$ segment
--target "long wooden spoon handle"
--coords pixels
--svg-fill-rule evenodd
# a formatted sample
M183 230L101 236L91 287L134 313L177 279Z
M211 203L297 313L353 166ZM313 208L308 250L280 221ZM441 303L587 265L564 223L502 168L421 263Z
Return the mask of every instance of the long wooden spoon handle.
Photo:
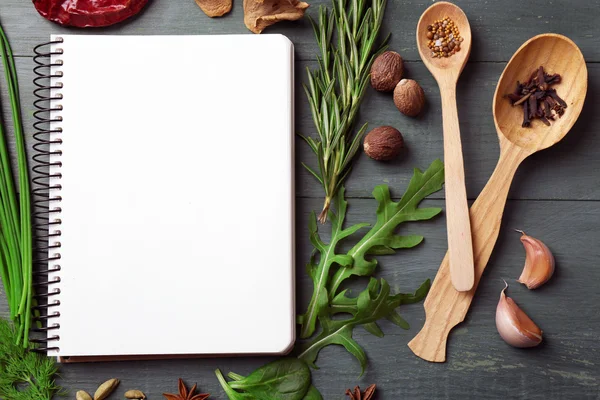
M464 320L481 277L489 259L499 234L502 216L511 182L518 166L529 154L506 141L501 139L501 153L499 162L490 179L470 210L470 216L472 227L475 262L474 286L469 292L457 292L451 283L448 252L444 258L425 302L426 320L423 328L408 345L416 355L426 360L434 362L444 362L446 358L446 341L451 329Z
M441 86L443 122L444 152L445 182L446 214L448 245L448 254L452 284L459 291L467 291L473 288L474 280L474 271L473 248L471 234L471 226L466 191L462 149L456 99L456 88L454 84Z

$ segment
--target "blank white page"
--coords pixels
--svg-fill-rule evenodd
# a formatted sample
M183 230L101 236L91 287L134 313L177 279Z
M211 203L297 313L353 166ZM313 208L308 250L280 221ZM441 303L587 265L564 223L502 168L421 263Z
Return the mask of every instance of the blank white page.
M282 35L194 36L91 36L59 35L65 42L52 46L65 52L52 60L63 60L62 75L52 83L62 82L62 110L54 115L62 117L61 169L61 212L60 306L58 356L107 356L281 353L290 349L294 341L293 134L293 45Z

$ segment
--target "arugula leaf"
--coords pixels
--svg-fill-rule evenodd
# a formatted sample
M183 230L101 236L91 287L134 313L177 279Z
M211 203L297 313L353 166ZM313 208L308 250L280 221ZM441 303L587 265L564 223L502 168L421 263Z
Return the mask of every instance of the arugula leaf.
M307 272L310 276L313 282L313 293L309 304L305 313L298 317L298 322L301 324L300 337L305 338L309 337L314 333L316 325L317 318L324 315L327 311L329 296L326 288L331 266L335 264L346 267L351 267L353 261L352 257L348 255L336 254L336 248L340 241L353 234L360 229L370 224L357 224L343 230L343 225L346 213L347 203L344 198L344 188L341 187L335 199L335 207L337 214L330 210L329 215L332 224L331 239L329 244L325 244L321 239L317 227L316 215L312 212L309 222L310 238L311 242L315 248L314 252L307 267ZM315 263L316 252L320 254L318 264Z
M31 351L33 347L25 348L21 345L16 345L16 340L19 334L13 325L7 320L0 318L0 398L4 400L47 400L52 398L54 394L60 394L61 388L54 382L54 376L58 373L58 368L54 360L38 353Z
M430 219L441 212L441 208L418 208L419 203L427 196L441 189L444 181L444 165L439 159L434 161L424 173L415 168L413 176L404 195L399 202L392 202L389 189L385 184L375 187L373 194L378 202L377 221L370 231L347 253L354 261L352 266L340 266L331 280L328 291L331 298L335 297L342 282L353 275L364 276L372 275L377 265L377 260L373 258L367 259L367 255L393 254L396 249L414 247L422 241L424 237L415 235L401 236L395 234L396 227L403 222L425 220Z
M356 310L357 297L347 297L346 294L349 290L344 290L337 295L331 302L330 309L330 314L343 313L349 313L355 316L357 309ZM398 305L407 304L412 304L420 301L425 298L431 285L430 279L428 279L413 293L401 293L391 296L392 301L399 301ZM372 279L368 285L373 285Z
M348 298L344 295L335 297L345 308L345 312L352 314L352 318L341 320L334 320L327 316L320 317L319 321L323 329L321 333L308 343L303 346L298 357L316 369L315 362L321 349L329 345L341 345L359 360L363 374L367 363L366 353L352 337L354 327L362 325L367 331L381 338L383 333L375 321L386 317L392 322L406 329L408 325L399 317L395 310L406 297L406 295L399 296L390 295L390 286L383 278L379 281L372 277L367 288L354 299ZM426 282L426 287L430 284Z
M388 307L395 308L403 304L410 304L418 302L425 298L431 286L431 281L428 279L412 294L399 293L388 298ZM344 313L355 315L357 311L357 298L352 298L346 297L346 289L335 297L331 302L330 311L331 314ZM409 325L394 309L386 318L396 325L407 331L410 327ZM376 323L362 325L365 329L376 336L380 337L384 336Z
M228 376L232 381L226 382L218 370L217 375L222 386L229 398L234 400L242 398L246 399L251 398L255 399L274 400L303 400L311 385L311 375L308 366L302 361L296 358L283 358L270 363L256 370L246 377L233 373L229 373Z

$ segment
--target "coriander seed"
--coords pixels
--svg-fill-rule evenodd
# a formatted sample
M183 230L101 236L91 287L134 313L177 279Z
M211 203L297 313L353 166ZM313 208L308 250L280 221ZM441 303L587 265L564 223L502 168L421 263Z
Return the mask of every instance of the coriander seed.
M428 25L426 36L429 41L428 46L432 51L432 57L436 58L449 57L460 51L460 43L464 40L461 36L458 28L452 19L446 16L443 19L434 21L432 24Z

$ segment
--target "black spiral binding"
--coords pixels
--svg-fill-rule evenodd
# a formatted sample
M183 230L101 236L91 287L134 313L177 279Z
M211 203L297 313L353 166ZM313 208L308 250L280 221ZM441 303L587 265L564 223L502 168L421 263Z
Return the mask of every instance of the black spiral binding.
M34 279L34 294L35 304L33 313L37 327L32 330L41 333L44 337L31 339L38 344L37 350L41 352L58 351L58 347L60 323L56 319L60 317L60 289L55 285L61 281L57 273L61 270L60 263L61 210L60 205L61 198L60 193L62 186L57 182L62 176L59 171L62 166L60 159L62 152L60 148L62 128L56 125L63 120L57 113L62 110L62 105L56 103L62 99L62 94L57 92L64 86L58 81L63 75L59 69L64 62L58 58L64 51L56 46L64 42L62 38L58 37L52 41L36 46L34 50L35 96L34 128L33 185L33 214L35 230Z

